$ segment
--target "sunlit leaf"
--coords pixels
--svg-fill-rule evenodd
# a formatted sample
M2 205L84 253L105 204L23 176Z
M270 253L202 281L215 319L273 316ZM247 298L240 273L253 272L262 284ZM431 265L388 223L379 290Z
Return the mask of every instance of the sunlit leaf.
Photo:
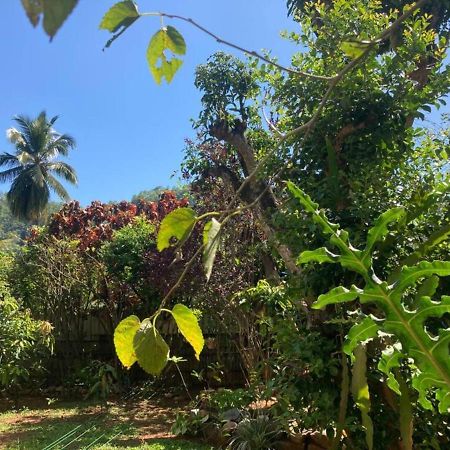
M320 309L326 306L331 304L335 304L347 302L355 300L360 294L360 290L353 285L350 290L344 287L340 286L333 289L328 292L328 293L320 295L315 303L313 303L312 308L316 309Z
M311 262L325 263L335 263L338 259L338 255L336 255L331 252L326 248L323 247L312 251L305 251L300 254L297 260L297 264L303 264Z
M136 333L140 327L141 323L138 317L132 315L122 320L117 326L114 332L114 343L116 352L119 359L126 368L130 368L135 363L137 359L134 351L133 342Z
M342 42L340 46L341 49L345 54L348 58L354 59L358 58L364 54L366 50L371 46L370 42L348 40Z
M169 59L165 52L169 51L175 55L184 55L186 52L186 45L183 37L174 27L170 26L161 29L155 33L150 41L147 51L147 59L151 73L159 85L164 77L169 84L173 77L182 64L182 60L175 58Z
M157 238L157 249L161 251L175 244L180 245L188 238L196 222L196 215L194 210L190 208L177 208L165 217L161 223ZM171 242L175 238L177 242Z
M139 18L139 14L137 6L132 0L120 1L122 2L117 3L110 8L104 16L100 24L99 29L105 29L113 33L117 32L121 28L130 26L133 22Z
M178 328L181 333L193 348L197 359L198 359L204 345L204 338L196 316L189 308L181 304L176 304L172 310L172 314L177 324Z
M349 356L353 357L353 351L360 343L372 338L376 336L379 329L378 324L370 317L365 317L363 321L353 326L349 331L344 343L343 347L343 351Z

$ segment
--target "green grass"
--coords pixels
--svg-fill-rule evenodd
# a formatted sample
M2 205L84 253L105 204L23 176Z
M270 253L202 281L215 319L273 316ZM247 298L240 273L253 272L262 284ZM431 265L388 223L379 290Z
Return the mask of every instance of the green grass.
M12 450L44 450L47 446L48 450L81 449L93 444L89 449L102 450L111 450L131 448L141 450L209 450L213 448L199 443L179 440L174 438L160 438L161 434L151 437L153 433L167 432L171 421L174 408L170 410L153 405L112 405L106 410L101 410L98 406L86 403L73 404L64 404L60 403L47 407L0 414L0 448Z

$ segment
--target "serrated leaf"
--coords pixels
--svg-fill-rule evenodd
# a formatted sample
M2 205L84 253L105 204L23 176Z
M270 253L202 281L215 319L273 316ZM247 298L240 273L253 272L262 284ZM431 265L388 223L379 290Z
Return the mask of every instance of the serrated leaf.
M376 221L374 225L368 232L367 241L366 246L363 253L363 260L367 268L370 266L370 254L376 243L382 241L389 232L388 225L396 221L399 221L406 216L406 210L402 207L398 207L389 210L381 214Z
M43 26L45 31L51 40L55 36L57 32L78 3L78 0L42 0L44 17L43 22Z
M394 346L390 346L384 350L383 350L381 359L378 363L378 369L387 376L387 384L390 389L399 395L401 395L400 387L394 373L394 369L400 367L400 360L406 357L399 349L398 345Z
M338 259L338 255L331 253L327 248L323 247L312 251L305 251L300 254L297 260L297 264L303 264L311 262L326 263L336 263Z
M136 316L132 315L122 320L117 326L114 332L114 343L117 356L123 365L128 369L135 363L137 359L134 351L133 342L135 335L141 324L140 319Z
M368 42L349 40L343 41L340 45L341 50L344 52L346 56L352 59L356 59L363 55L365 51L372 45Z
M162 220L157 238L157 248L159 252L174 245L182 245L189 236L196 222L196 215L194 210L190 208L178 208L171 212ZM176 238L176 243L172 243L172 239Z
M328 305L342 303L352 301L356 299L360 295L360 291L356 286L352 286L350 290L344 287L340 286L333 289L328 292L328 293L320 295L315 303L313 303L312 308L317 309L323 308Z
M219 235L221 228L221 224L215 218L211 218L213 219L207 223L204 228L203 235L203 242L204 246L203 255L203 262L206 278L208 282L212 272L214 262L218 248L220 240L219 239Z
M379 329L378 324L370 317L368 316L363 319L363 321L353 326L349 331L344 343L343 348L344 353L348 355L353 358L353 352L356 347L362 342L372 338L376 336Z
M28 18L33 26L35 27L38 25L40 17L43 11L43 7L42 0L21 0L22 2L23 8L24 8Z
M171 52L175 55L184 55L186 52L186 45L183 37L174 27L170 26L161 29L152 36L147 51L147 59L150 70L156 82L160 84L164 77L169 84L177 70L182 66L182 61L178 58L168 59L165 52L169 50Z
M160 374L168 362L169 354L170 349L156 328L152 324L150 320L146 318L142 323L139 329L136 333L133 341L134 351L139 365L148 373L156 376Z
M204 346L204 338L196 316L189 308L181 304L176 304L172 310L172 314L177 324L178 328L181 333L193 348L194 349L196 358L199 359L200 354Z
M367 366L367 357L365 347L362 345L358 345L354 352L354 357L355 355L352 371L352 376L351 389L354 400L361 413L362 423L365 430L365 435L367 447L369 450L373 450L373 424L369 415L371 408L370 394L366 376Z
M99 28L107 30L115 34L120 28L124 28L128 27L137 20L140 16L137 6L133 1L129 0L125 0L117 3L110 8L104 16L100 24Z

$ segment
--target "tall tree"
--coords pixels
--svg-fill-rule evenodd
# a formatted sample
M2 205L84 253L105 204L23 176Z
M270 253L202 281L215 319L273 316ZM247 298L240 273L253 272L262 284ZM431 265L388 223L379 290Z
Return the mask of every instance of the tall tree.
M75 147L75 141L70 135L57 133L53 128L58 116L48 119L45 110L34 119L24 116L16 116L14 119L19 129L13 128L7 129L7 137L16 149L15 154L5 153L0 154L0 167L6 167L4 171L0 172L0 182L11 182L11 186L7 196L7 200L12 213L17 218L28 221L37 221L47 205L52 191L60 198L65 201L70 199L68 192L56 177L59 177L73 184L77 183L76 171L67 163L54 160L60 155L67 156L70 149Z

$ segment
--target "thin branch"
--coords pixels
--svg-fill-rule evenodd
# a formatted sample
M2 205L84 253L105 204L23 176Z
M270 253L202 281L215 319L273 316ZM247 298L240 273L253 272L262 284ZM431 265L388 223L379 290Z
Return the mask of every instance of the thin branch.
M281 70L294 75L325 81L332 81L335 76L325 76L313 74L307 72L301 71L284 66L272 60L253 50L250 50L226 40L209 30L192 19L184 16L162 12L150 12L148 13L141 13L140 16L155 16L166 17L172 19L176 19L187 22L204 33L211 37L219 43L227 46L265 62Z

